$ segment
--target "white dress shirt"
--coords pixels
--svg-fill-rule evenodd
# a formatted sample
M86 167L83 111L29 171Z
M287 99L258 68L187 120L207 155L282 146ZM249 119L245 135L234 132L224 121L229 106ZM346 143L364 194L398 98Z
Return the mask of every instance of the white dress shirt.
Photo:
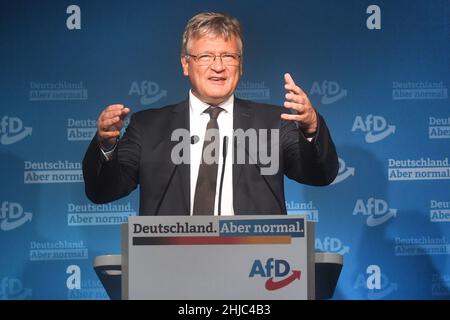
M215 200L214 215L218 215L218 209L220 181L223 165L223 137L228 135L228 142L226 162L222 190L221 211L221 215L225 216L234 215L233 202L232 158L233 110L234 100L234 96L232 96L220 105L217 106L225 110L220 112L217 119L219 128L220 138L220 152L217 179ZM195 192L199 169L203 148L204 138L207 125L210 119L209 114L203 112L210 106L200 100L190 91L189 96L190 122L190 136L198 136L197 143L191 144L190 157L190 192L191 196L190 213L192 216Z

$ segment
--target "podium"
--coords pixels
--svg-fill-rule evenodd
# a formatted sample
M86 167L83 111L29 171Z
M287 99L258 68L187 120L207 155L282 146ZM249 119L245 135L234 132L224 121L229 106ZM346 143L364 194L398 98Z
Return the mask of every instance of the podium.
M95 257L94 268L111 299L230 300L272 300L327 299L332 297L342 266L342 256L335 253L316 253L314 249L314 224L301 215L272 216L231 216L225 217L203 216L168 216L160 217L146 216L130 217L128 224L122 225L122 255L108 255Z

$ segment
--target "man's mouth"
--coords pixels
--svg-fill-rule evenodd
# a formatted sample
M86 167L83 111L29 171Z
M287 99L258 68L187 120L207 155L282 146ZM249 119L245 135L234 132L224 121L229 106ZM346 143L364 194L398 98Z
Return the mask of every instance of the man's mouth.
M226 78L224 77L210 77L207 79L215 83L221 84L225 82L226 80Z

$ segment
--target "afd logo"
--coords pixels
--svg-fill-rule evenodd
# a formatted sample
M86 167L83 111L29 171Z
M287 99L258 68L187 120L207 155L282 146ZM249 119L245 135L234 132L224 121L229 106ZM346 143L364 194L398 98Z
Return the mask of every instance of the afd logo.
M140 96L140 101L142 105L149 105L154 103L158 101L167 95L167 90L160 90L158 83L144 80L139 83L136 80L132 83L129 91L129 95L136 95Z
M370 300L376 300L385 298L393 292L398 290L398 286L397 283L390 282L389 278L382 272L380 266L376 265L369 265L366 269L366 273L360 273L357 278L353 286L354 289L363 289L367 290L367 298Z
M393 209L389 207L386 201L382 199L376 199L371 197L365 201L362 199L357 200L353 211L353 215L361 214L368 217L367 218L366 222L368 226L372 227L380 225L384 223L393 217L396 217L397 213L397 209Z
M330 81L324 80L321 84L317 81L314 82L310 91L310 95L316 94L322 96L321 103L325 105L334 103L343 98L347 95L347 90L341 89L338 83L334 81Z
M0 219L1 221L0 226L0 230L9 231L19 227L28 221L32 221L32 213L28 212L24 212L23 207L18 203L4 201L1 203L0 210Z
M356 116L352 129L352 133L359 130L367 134L365 136L365 141L368 143L375 143L382 140L386 138L390 135L395 133L396 127L393 125L388 125L387 121L381 116L376 116L369 114L364 121L361 116Z
M349 253L350 249L349 246L344 246L339 238L335 238L325 237L322 241L320 238L316 238L315 242L315 246L316 250L323 252L331 252L338 253L342 255L346 254L344 253Z
M24 288L22 283L19 279L9 278L5 277L0 280L0 300L23 300L31 297L33 291L29 288Z
M24 127L21 119L16 117L3 116L0 122L0 143L3 145L9 145L20 141L26 137L31 136L32 132L32 127Z
M258 276L263 278L267 278L265 285L266 290L271 291L277 290L282 288L290 284L296 280L300 280L301 274L301 270L291 270L289 263L285 260L275 260L274 258L270 258L264 263L260 260L255 260L252 266L249 276L251 278ZM277 278L275 281L274 277ZM279 279L283 277L283 279Z
M346 167L345 161L343 159L339 158L338 160L339 164L339 167L338 174L335 179L331 184L336 184L341 182L345 180L351 176L354 176L355 174L355 168L353 167Z

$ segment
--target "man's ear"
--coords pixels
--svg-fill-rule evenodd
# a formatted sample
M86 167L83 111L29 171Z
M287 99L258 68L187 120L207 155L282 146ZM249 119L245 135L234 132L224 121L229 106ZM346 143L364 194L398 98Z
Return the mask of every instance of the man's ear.
M185 76L189 76L189 64L187 60L186 56L182 56L181 58L181 62L183 71L183 73Z

